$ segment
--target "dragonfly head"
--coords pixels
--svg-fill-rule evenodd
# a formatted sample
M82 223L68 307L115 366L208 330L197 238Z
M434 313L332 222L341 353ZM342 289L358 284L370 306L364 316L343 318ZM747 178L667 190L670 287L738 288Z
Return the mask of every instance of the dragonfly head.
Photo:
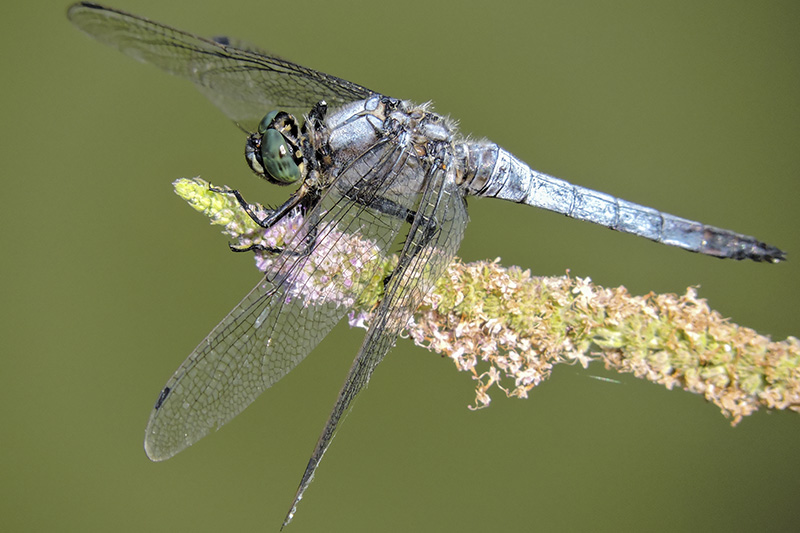
M271 111L259 123L257 132L248 136L245 152L246 159L251 169L258 175L271 183L279 185L290 185L303 178L304 170L303 154L300 145L300 129L297 121L294 116L282 111Z

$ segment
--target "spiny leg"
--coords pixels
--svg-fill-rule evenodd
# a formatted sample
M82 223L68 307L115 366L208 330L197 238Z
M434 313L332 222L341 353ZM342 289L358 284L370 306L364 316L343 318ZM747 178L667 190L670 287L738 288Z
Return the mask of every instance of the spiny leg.
M403 220L414 228L414 222L417 216L417 212L407 208L389 199L382 197L369 197L366 195L358 194L347 194L346 196L352 200L371 209L392 217ZM435 218L431 218L423 229L422 236L419 243L411 249L409 260L413 260L414 256L430 242L437 231L438 225ZM392 277L392 272L384 278L383 283L385 289Z
M229 194L234 196L241 207L252 220L261 227L267 229L271 228L295 209L301 207L304 214L309 212L318 200L318 196L309 193L303 194L299 191L291 195L287 201L275 210L269 210L269 214L263 218L258 216L239 191L234 189L223 189L210 186L209 190L222 194ZM279 254L285 251L285 248L276 247L260 244L254 244L244 247L240 247L229 243L230 249L235 252L265 252L275 254ZM309 253L316 239L316 227L312 227L306 238L306 247L301 251L292 253L298 255L305 255Z

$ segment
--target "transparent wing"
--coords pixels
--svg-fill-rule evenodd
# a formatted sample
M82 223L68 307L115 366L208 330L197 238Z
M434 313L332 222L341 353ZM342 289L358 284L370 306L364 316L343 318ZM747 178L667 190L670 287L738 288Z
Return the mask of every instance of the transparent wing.
M376 145L350 164L307 216L304 223L268 271L267 275L213 330L197 347L169 380L156 403L146 429L145 450L152 460L167 459L235 417L259 395L297 365L326 335L352 305L363 288L359 275L383 261L404 220L369 208L371 198L381 195L403 196L413 202L419 195L412 182L405 185L398 183L398 176L420 182L413 172L401 173L409 157L392 143L383 142ZM355 197L364 199L362 203L352 202Z
M423 298L432 288L455 256L468 221L468 217L463 194L455 184L454 178L446 166L435 166L425 184L415 218L408 235L398 264L387 286L383 300L373 314L368 332L343 386L329 418L312 454L289 512L284 522L284 526L290 522L305 491L313 478L316 469L333 436L339 422L357 394L366 386L375 368L395 343L398 336L420 304Z
M169 73L192 81L204 95L230 118L252 131L266 112L275 109L286 110L299 118L320 100L325 100L333 107L368 97L373 92L357 84L283 60L249 46L239 44L227 38L206 39L132 14L90 3L77 3L68 10L68 19L81 30L102 43L115 47L127 55L143 62L150 63Z

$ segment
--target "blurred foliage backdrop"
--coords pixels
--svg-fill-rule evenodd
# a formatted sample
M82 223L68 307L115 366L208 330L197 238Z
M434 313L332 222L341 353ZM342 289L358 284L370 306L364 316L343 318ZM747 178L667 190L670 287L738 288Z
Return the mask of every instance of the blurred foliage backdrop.
M169 375L203 336L258 280L249 258L227 252L226 240L170 191L173 178L196 175L242 189L248 198L277 204L288 192L256 181L243 163L243 135L189 85L89 40L66 21L66 2L8 2L2 9L2 198L2 369L0 373L0 527L6 531L276 531L364 332L340 327L304 363L223 430L164 464L149 463L140 444L150 408ZM493 139L542 171L673 213L758 236L789 251L790 262L778 266L725 262L676 250L525 207L478 199L470 204L472 220L460 254L467 260L495 257L549 276L570 272L607 286L626 285L633 293L680 292L692 284L725 316L779 339L800 333L800 214L800 3L781 1L441 2L410 0L403 3L245 0L186 2L117 0L113 5L203 35L233 34L300 63L405 99L435 101L436 109L459 119L463 131ZM603 369L561 368L526 401L499 398L483 412L469 412L473 383L445 361L402 341L380 368L343 425L289 531L676 530L790 530L799 524L800 419L796 413L758 413L735 428L701 398L623 376L619 385L591 379Z

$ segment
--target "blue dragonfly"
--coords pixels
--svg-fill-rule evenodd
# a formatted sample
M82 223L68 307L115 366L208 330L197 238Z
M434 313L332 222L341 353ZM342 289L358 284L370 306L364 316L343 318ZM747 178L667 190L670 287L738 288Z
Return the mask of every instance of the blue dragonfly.
M90 36L133 57L193 82L208 99L248 133L245 150L246 160L256 174L270 183L298 187L280 207L259 213L236 191L228 191L260 226L268 230L293 221L296 226L280 247L262 243L245 248L274 257L263 278L190 354L160 392L146 428L145 451L154 462L167 459L234 418L257 397L295 367L347 313L364 289L363 273L388 258L394 245L403 242L398 262L384 280L385 294L374 310L366 336L312 454L284 523L288 525L341 419L425 296L456 254L468 221L467 196L498 198L545 209L680 248L720 258L775 262L785 259L785 252L752 237L675 216L542 174L493 142L470 140L460 135L454 123L425 106L387 96L348 81L290 62L227 37L207 39L111 8L81 1L67 11L71 22ZM321 273L322 265L342 263L335 274Z

